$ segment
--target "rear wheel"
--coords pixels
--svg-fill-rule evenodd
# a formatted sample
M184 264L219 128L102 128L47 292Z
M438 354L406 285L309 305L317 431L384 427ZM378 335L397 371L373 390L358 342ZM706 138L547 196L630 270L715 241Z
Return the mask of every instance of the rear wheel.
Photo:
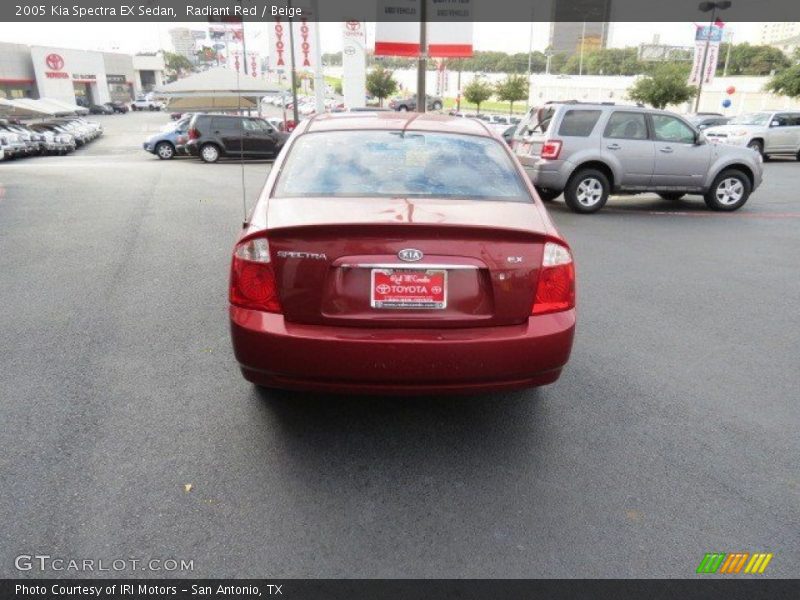
M202 146L200 151L200 155L203 161L207 163L212 163L217 162L220 156L219 148L215 144L207 143Z
M607 201L610 190L610 185L607 176L599 170L589 168L579 170L570 179L564 191L565 202L574 212L585 214L593 213L601 209Z
M681 199L685 196L685 193L675 192L666 192L662 193L657 193L662 199L672 201L677 201Z
M175 154L175 148L171 143L167 142L161 142L156 145L155 150L158 157L163 160L168 160L173 158Z
M551 202L561 194L561 191L557 191L545 188L535 187L536 191L538 195L543 202Z
M751 192L752 187L749 179L745 174L738 170L734 169L730 169L722 172L716 177L712 185L704 196L707 206L713 210L722 211L732 211L736 210L745 204Z
M434 101L436 102L433 102L432 107L433 110L441 110L442 108L442 103L438 101Z

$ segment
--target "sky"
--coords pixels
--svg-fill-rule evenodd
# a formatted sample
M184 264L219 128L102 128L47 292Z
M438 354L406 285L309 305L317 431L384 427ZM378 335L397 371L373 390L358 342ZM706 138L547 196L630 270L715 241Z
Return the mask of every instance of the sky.
M36 45L43 45L92 50L116 51L130 53L141 51L154 51L161 48L172 50L169 29L180 26L197 27L197 23L37 23L0 23L0 41ZM550 23L536 22L533 27L532 39L530 23L475 23L473 34L474 49L510 52L527 52L530 44L536 50L543 50L547 46ZM619 23L611 23L608 44L612 47L635 46L644 42L652 42L654 35L659 34L661 43L679 45L693 45L694 28L692 23ZM336 52L342 49L341 23L322 23L320 31L322 52ZM246 23L248 50L257 48L260 43L267 46L266 23ZM728 23L727 28L733 32L734 40L756 42L757 23ZM374 41L374 27L368 27L369 42Z

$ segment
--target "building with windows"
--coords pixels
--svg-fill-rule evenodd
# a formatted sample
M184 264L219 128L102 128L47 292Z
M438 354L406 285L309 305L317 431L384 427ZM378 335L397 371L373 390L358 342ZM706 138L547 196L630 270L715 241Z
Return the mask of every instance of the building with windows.
M607 22L565 22L553 21L550 27L549 47L554 54L564 53L568 55L572 55L580 52L582 46L585 53L607 47L609 27Z
M52 98L71 103L86 104L98 104L114 100L124 102L163 83L164 61L161 55L132 55L61 48L4 43L0 42L0 98Z
M778 45L778 43L800 35L800 23L796 22L765 22L760 24L758 39L758 44L765 45Z
M611 0L553 0L549 42L549 48L554 54L564 53L570 55L579 53L582 48L584 52L606 48L609 34L609 22L611 18Z
M197 48L197 42L206 39L208 34L207 31L182 27L169 29L169 34L171 39L174 52L184 56L193 63L197 63L197 57L195 53Z

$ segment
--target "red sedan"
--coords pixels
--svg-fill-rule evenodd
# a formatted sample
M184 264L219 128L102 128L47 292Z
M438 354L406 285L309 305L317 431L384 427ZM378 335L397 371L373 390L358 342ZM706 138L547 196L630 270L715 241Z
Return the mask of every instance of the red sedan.
M544 385L557 380L571 353L575 323L575 273L570 248L557 231L521 167L501 139L480 121L436 115L379 112L318 116L300 123L276 162L253 213L234 250L230 279L230 320L234 352L246 380L265 387L342 392L389 393L477 392Z

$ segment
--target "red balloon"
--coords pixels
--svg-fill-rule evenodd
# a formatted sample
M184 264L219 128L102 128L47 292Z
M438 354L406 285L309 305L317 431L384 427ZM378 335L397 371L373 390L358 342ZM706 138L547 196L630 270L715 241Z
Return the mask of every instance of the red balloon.
M726 93L729 95L731 95L735 93L736 89L734 86L730 86L726 89Z

